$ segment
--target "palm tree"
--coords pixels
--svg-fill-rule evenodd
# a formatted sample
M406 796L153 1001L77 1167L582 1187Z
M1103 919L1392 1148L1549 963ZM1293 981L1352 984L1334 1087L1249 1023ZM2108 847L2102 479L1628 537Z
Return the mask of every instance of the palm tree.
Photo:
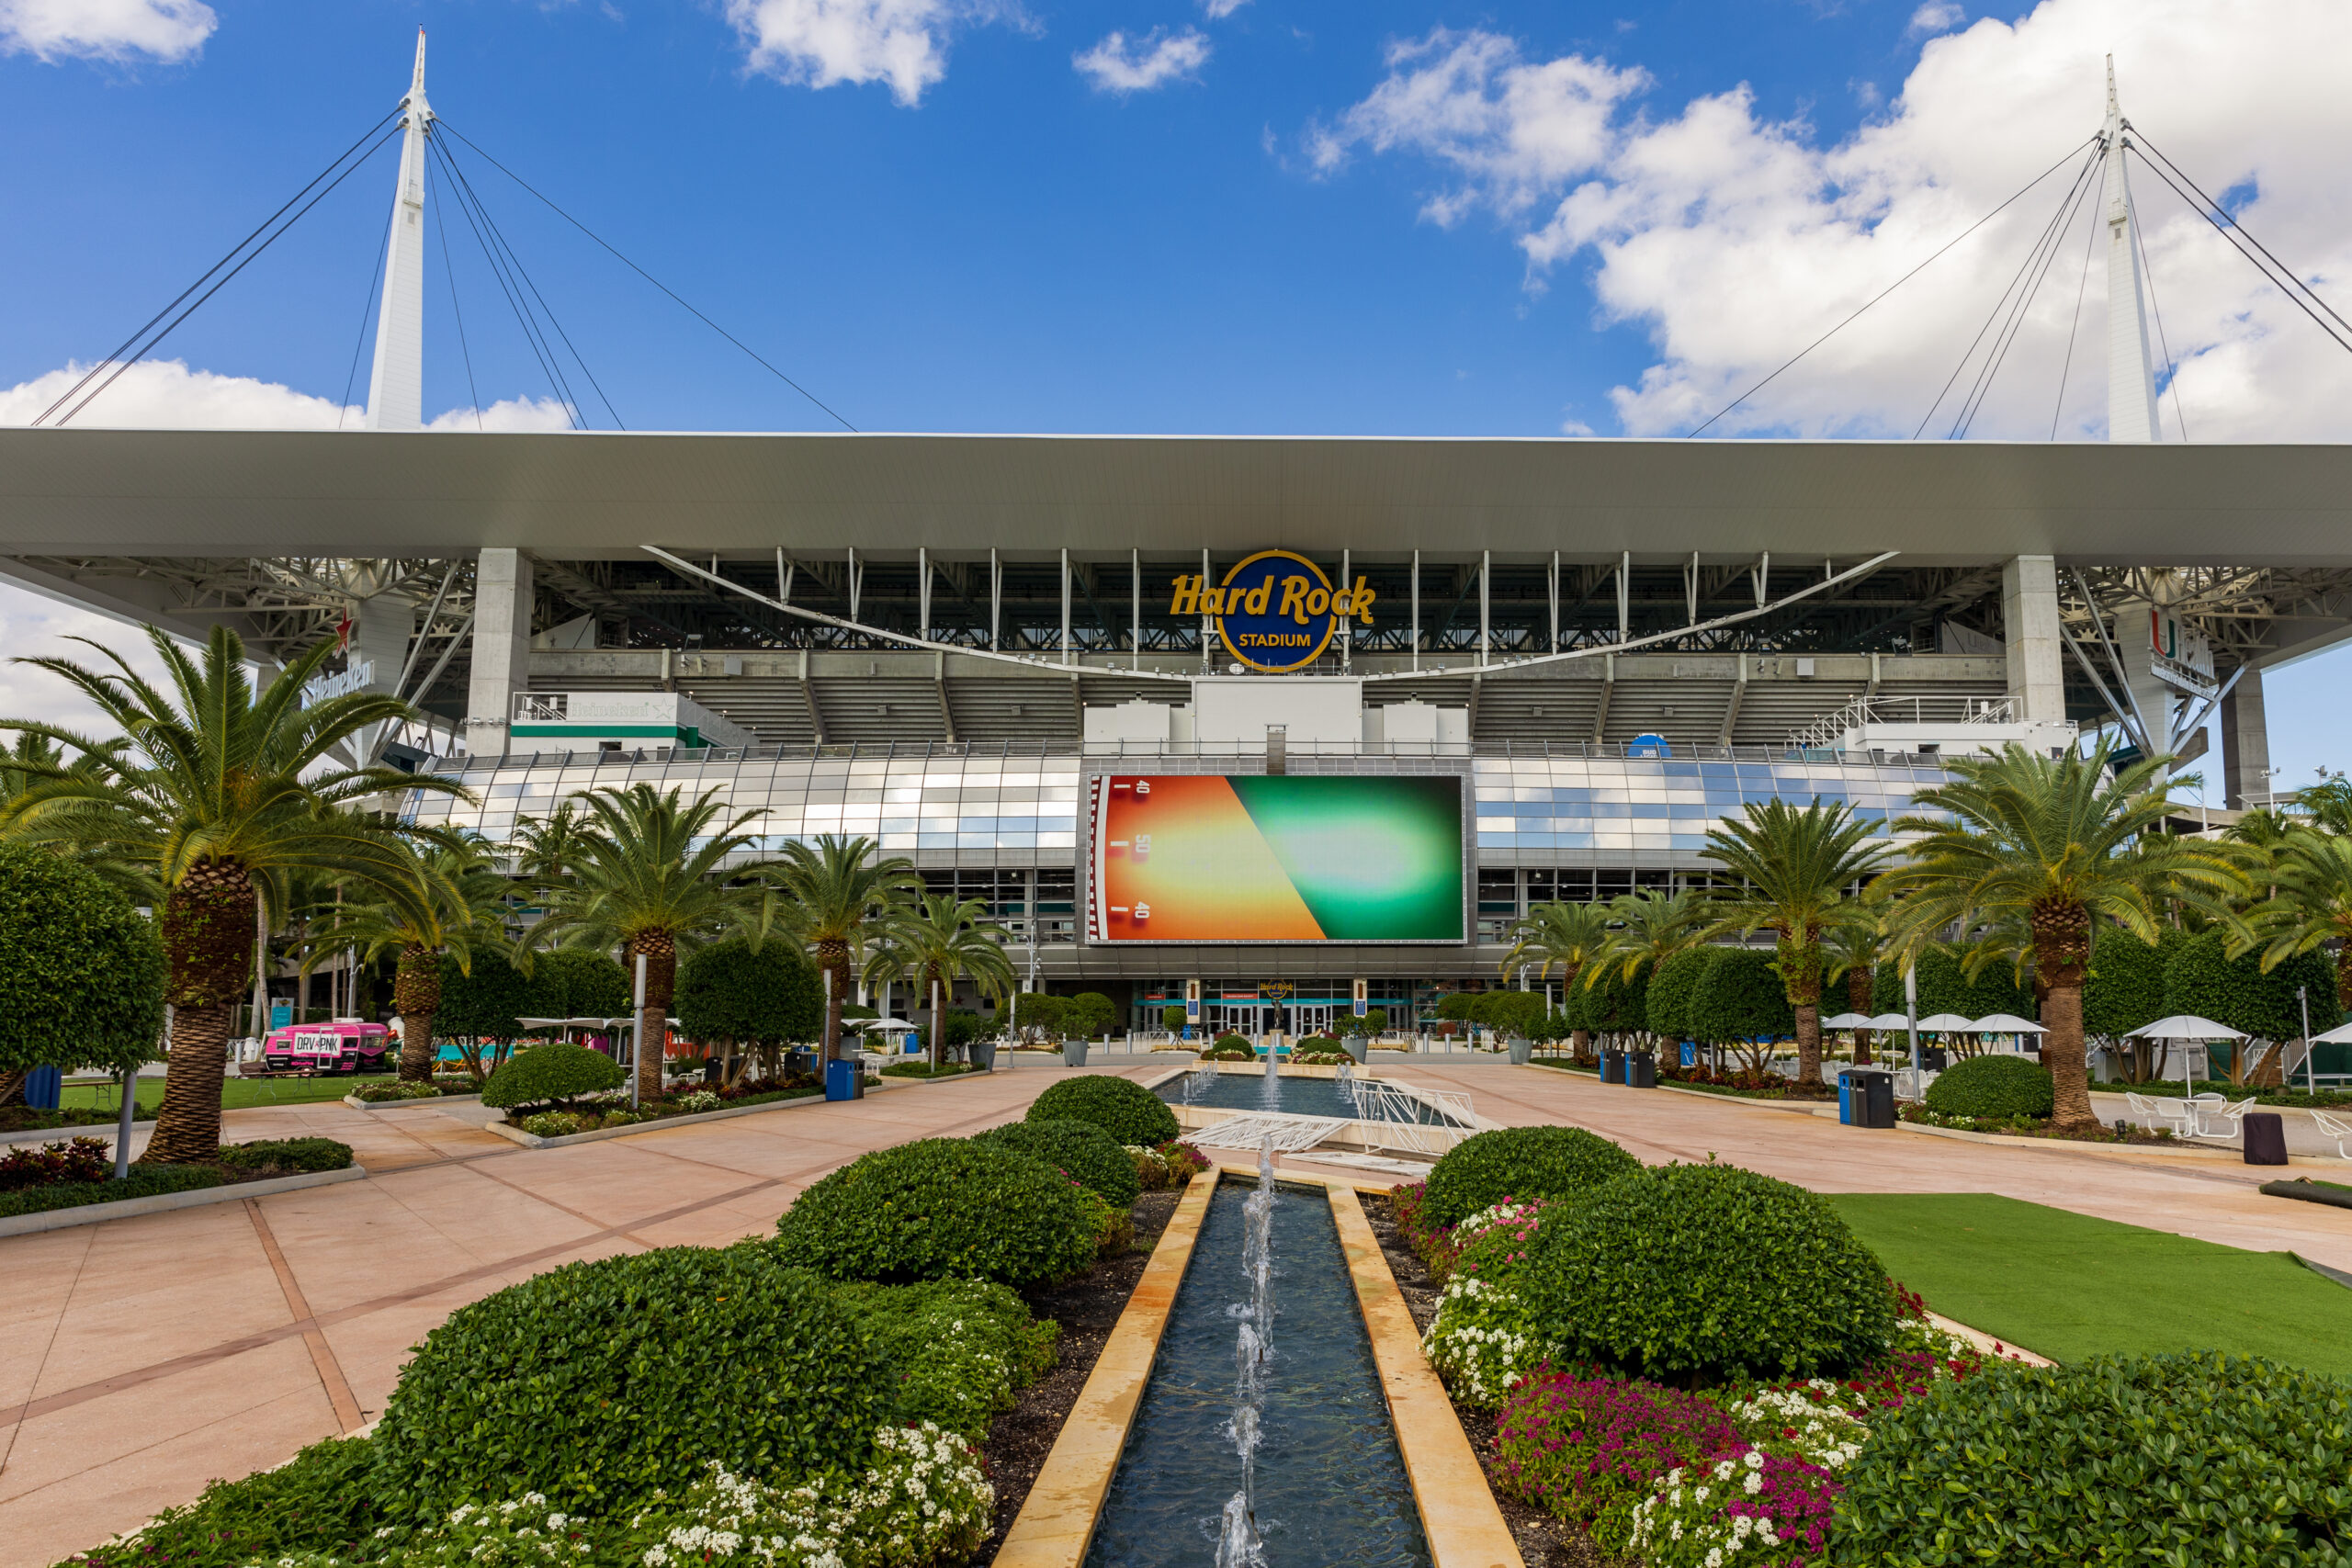
M2298 792L2293 799L2297 810L2309 816L2319 828L2335 834L2352 834L2352 781L2339 773Z
M677 787L663 793L646 783L621 789L601 789L574 795L584 809L567 878L548 890L548 914L526 936L531 950L561 943L622 953L625 968L645 958L644 1022L638 1055L639 1094L649 1100L662 1095L663 1050L680 952L741 931L756 949L777 919L776 899L758 879L758 865L724 868L726 858L757 846L759 838L741 830L762 813L748 810L730 817L716 788L687 803Z
M1573 986L1583 969L1604 966L1614 947L1611 911L1608 906L1591 903L1554 902L1533 905L1514 928L1515 942L1499 967L1506 974L1532 960L1537 963L1540 979L1548 980L1555 965L1560 971L1565 987ZM1577 1062L1585 1061L1589 1050L1589 1031L1580 1027L1571 1032L1572 1054Z
M2255 905L2243 923L2235 925L2229 945L2232 957L2261 945L2261 966L2266 973L2290 958L2337 942L2335 989L2339 1007L2352 1010L2352 837L2300 826L2275 844L2264 869L2272 883L2270 897Z
M1609 907L1609 918L1615 931L1606 958L1619 967L1627 981L1703 939L1700 931L1712 901L1707 894L1689 887L1668 894L1648 889L1615 898ZM1586 974L1588 987L1600 979L1599 969Z
M1001 925L989 919L985 903L976 898L959 902L951 896L924 896L914 901L896 904L880 917L874 953L867 965L867 979L908 974L919 980L930 1010L930 1064L935 1073L940 1064L948 995L958 979L972 979L985 997L1000 1001L1015 987L1014 970L1002 944L1009 934Z
M370 886L382 898L421 911L424 898L404 839L411 830L383 815L352 808L384 792L428 789L467 795L453 781L382 767L334 767L334 750L370 727L414 716L409 705L386 695L356 693L301 706L301 690L334 648L322 641L256 693L241 639L226 627L214 627L199 661L156 630L148 633L172 691L159 690L114 652L91 643L115 668L96 670L58 658L18 660L63 679L123 732L130 746L102 769L50 771L0 807L0 832L29 841L100 853L139 867L161 891L160 931L169 963L172 1041L163 1106L144 1159L154 1164L209 1159L219 1149L221 1083L233 1014L254 969L260 908L285 909L288 879L301 869L333 873ZM34 733L93 755L107 748L48 724L6 720L0 727Z
M520 877L537 889L561 883L570 865L578 859L587 827L572 799L565 799L546 818L525 817L516 821L510 848Z
M2105 740L2089 756L2072 750L2052 760L2012 743L1996 756L1952 758L1951 783L1918 793L1915 804L1933 816L1905 817L1897 831L1918 834L1907 862L1881 874L1873 894L1900 897L1886 915L1889 942L1905 963L1947 931L2022 919L2028 927L2042 1003L2043 1059L2054 1077L2053 1122L2064 1131L2098 1125L2087 1095L2081 992L2097 922L2102 916L2154 942L2161 901L2168 898L2227 920L2226 899L2247 886L2231 847L2159 831L2171 807L2161 777L2168 757L2143 758L2110 773L2113 742Z
M1747 804L1741 818L1727 818L1709 832L1701 855L1724 866L1740 886L1723 899L1706 935L1770 931L1776 935L1776 966L1795 1018L1800 1086L1820 1085L1819 1002L1824 978L1823 940L1828 933L1860 918L1847 891L1875 873L1885 856L1885 845L1871 841L1874 825L1855 816L1847 803L1816 800L1801 809L1781 800Z
M1881 960L1883 944L1876 919L1856 917L1833 927L1822 937L1823 981L1832 985L1842 977L1847 985L1847 1010L1866 1015L1872 1013L1876 965ZM1872 1033L1868 1028L1855 1031L1854 1064L1863 1066L1871 1063Z
M902 900L921 896L922 886L910 862L902 857L879 858L872 838L821 835L812 841L791 840L767 874L788 906L788 918L795 931L816 951L819 968L828 977L824 1050L827 1062L837 1057L842 1008L847 998L853 955L862 951L868 929Z
M429 1081L434 1069L433 1021L441 1002L441 955L455 956L463 973L470 974L473 953L504 948L503 921L511 885L492 867L486 845L462 840L416 852L413 874L424 897L398 903L368 896L345 908L339 927L319 937L302 966L304 977L318 964L342 951L356 948L371 962L388 953L397 953L392 1000L403 1030L399 1075L403 1081Z

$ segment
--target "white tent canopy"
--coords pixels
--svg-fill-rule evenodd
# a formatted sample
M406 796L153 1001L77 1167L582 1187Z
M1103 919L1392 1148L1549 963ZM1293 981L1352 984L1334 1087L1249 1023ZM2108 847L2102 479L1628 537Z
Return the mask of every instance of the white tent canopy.
M1976 1021L1975 1027L1978 1032L1991 1033L2040 1034L2047 1032L2042 1025L2007 1013L1996 1013Z
M2347 1023L2335 1029L2313 1035L2309 1043L2312 1044L2324 1043L2352 1043L2352 1023Z

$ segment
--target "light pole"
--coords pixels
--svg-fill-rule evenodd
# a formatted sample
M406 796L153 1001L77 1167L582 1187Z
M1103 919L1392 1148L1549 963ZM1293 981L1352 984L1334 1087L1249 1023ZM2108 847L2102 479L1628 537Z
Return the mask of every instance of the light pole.
M2307 986L2298 986L2298 996L2301 1017L2302 1032L2306 1048L2307 1091L2315 1094L2315 1050L2312 1043L2309 1022Z
M641 1063L644 1043L648 955L640 952L636 956L630 1076L632 1111L640 1108Z

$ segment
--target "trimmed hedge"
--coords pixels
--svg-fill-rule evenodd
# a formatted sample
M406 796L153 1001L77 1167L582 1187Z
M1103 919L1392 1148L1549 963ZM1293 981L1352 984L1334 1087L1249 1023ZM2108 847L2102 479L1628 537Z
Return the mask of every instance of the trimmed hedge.
M2048 1119L2053 1109L2052 1075L2038 1062L2023 1055L1988 1055L1958 1061L1929 1086L1925 1098L1927 1109L1945 1114L1998 1119L2018 1116Z
M1134 1163L1124 1145L1094 1123L1069 1118L1015 1122L983 1133L975 1140L1035 1156L1057 1168L1118 1208L1131 1207L1142 1190Z
M1745 1041L1793 1039L1795 1032L1794 1018L1783 981L1774 967L1775 953L1768 949L1723 946L1714 951L1690 990L1684 1021L1690 1039L1722 1044Z
M1060 1327L1051 1320L1036 1321L1020 1297L1003 1285L976 1280L937 1280L897 1287L856 1281L836 1287L835 1293L868 1333L895 1402L892 1419L904 1424L930 1421L975 1443L986 1438L992 1418L1014 1407L1017 1393L1052 1367Z
M1711 1164L1649 1168L1617 1179L1582 1200L1564 1223L1544 1224L1533 1244L1521 1285L1546 1342L1629 1375L1689 1385L1747 1376L1780 1378L1848 1370L1887 1349L1895 1328L1896 1301L1883 1268L1824 1200L1801 1188L1734 1167Z
M384 1522L371 1481L376 1450L367 1438L334 1438L313 1444L277 1469L256 1472L233 1481L214 1481L189 1505L164 1510L132 1536L81 1553L60 1567L85 1564L128 1568L167 1562L173 1568L237 1568L293 1554L314 1552L364 1562L377 1555L371 1538Z
M209 1165L174 1166L148 1166L133 1163L126 1179L58 1183L0 1194L0 1218L209 1188L222 1184L223 1172Z
M777 1222L775 1253L786 1263L810 1268L835 1279L909 1282L934 1278L987 1279L1018 1288L1078 1274L1096 1259L1096 1229L1087 1190L1033 1156L969 1140L932 1138L874 1151L820 1179L803 1192Z
M482 1104L491 1108L512 1109L519 1106L560 1104L589 1094L617 1089L624 1081L624 1070L613 1058L583 1046L558 1042L537 1044L516 1054L492 1073L482 1089Z
M274 1169L288 1174L321 1172L347 1168L353 1164L354 1152L348 1145L323 1136L276 1140L266 1140L221 1147L219 1156L220 1165L238 1171Z
M1030 1107L1025 1119L1031 1122L1069 1119L1091 1122L1103 1130L1123 1145L1154 1146L1178 1137L1179 1128L1172 1111L1152 1092L1130 1079L1106 1075L1063 1079L1047 1088Z
M415 1522L445 1515L459 1504L540 1492L564 1511L620 1517L659 1487L675 1496L707 1476L711 1462L782 1485L833 1466L857 1471L889 1409L888 1391L865 1334L822 1279L804 1269L779 1267L767 1246L751 1242L722 1249L682 1247L563 1266L461 1308L429 1335L401 1374L376 1435L379 1483L396 1513Z
M1966 1380L1936 1382L1924 1394L1873 1416L1870 1439L1843 1472L1828 1561L1859 1568L1925 1568L1972 1562L2022 1565L2233 1562L2264 1567L2345 1563L2352 1522L2352 1390L2333 1380L2258 1359L2195 1352L2143 1357L2105 1357L2046 1371L1995 1362Z
M125 896L84 866L38 845L0 844L0 1073L21 1071L48 1062L68 1070L97 1068L117 1072L153 1061L163 1025L166 964L155 924L141 915Z
M1641 1168L1639 1160L1614 1143L1582 1129L1540 1125L1486 1131L1465 1140L1436 1162L1428 1179L1424 1211L1431 1223L1448 1226L1506 1199L1568 1198L1580 1195Z

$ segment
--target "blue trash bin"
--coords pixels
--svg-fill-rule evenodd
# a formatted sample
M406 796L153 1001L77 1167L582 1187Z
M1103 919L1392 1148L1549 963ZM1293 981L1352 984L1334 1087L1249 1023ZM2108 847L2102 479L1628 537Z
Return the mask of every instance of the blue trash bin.
M828 1101L862 1099L862 1064L854 1059L831 1061L826 1064L825 1081L825 1098Z
M1694 1068L1697 1065L1697 1049L1694 1042L1685 1041L1679 1043L1679 1066L1684 1068Z
M1623 1084L1626 1083L1625 1071L1626 1053L1621 1050L1604 1049L1601 1055L1601 1066L1600 1079L1605 1084Z
M41 1065L30 1069L22 1089L28 1108L38 1111L56 1111L60 1108L62 1093L62 1071L55 1065Z
M1859 1087L1856 1082L1854 1073L1850 1069L1840 1071L1838 1076L1838 1117L1840 1125L1856 1125L1856 1099Z

